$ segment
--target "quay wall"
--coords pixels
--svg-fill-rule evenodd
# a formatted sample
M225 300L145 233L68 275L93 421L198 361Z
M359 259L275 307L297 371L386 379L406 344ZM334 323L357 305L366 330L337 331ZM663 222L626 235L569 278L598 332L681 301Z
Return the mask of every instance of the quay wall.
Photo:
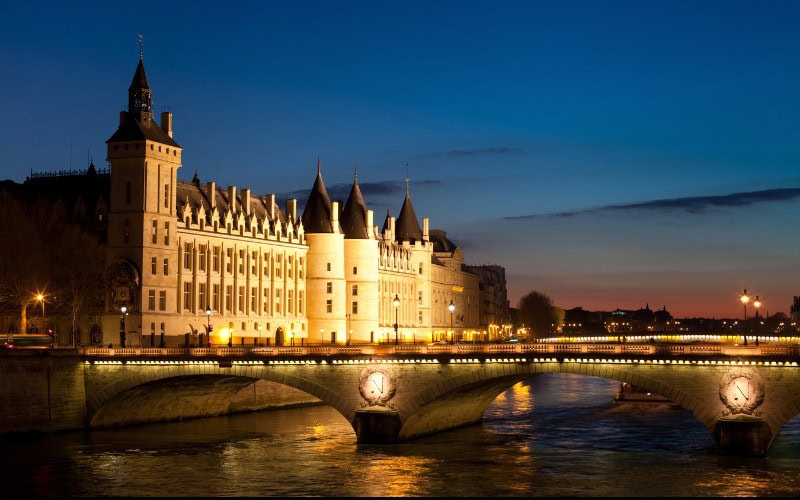
M209 410L209 393L187 393L175 390L175 383L132 388L136 397L123 397L113 405L113 411L101 412L101 418L92 422L87 420L87 381L89 366L71 349L51 349L45 350L0 351L0 434L34 432L56 432L145 423L164 422L253 411L272 410L323 404L320 400L304 392L278 383L261 380L246 380L224 400ZM148 412L142 417L143 408Z

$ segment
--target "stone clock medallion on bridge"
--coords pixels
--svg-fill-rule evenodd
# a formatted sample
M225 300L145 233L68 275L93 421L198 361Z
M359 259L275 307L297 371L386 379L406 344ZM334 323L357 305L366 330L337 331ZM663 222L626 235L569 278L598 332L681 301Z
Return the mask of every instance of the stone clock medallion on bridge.
M370 368L363 373L360 380L359 389L362 396L370 405L386 406L389 401L395 396L396 390L396 384L393 376L385 370L380 369Z
M728 414L735 415L739 414L748 415L753 415L755 411L764 401L764 384L755 379L754 375L744 372L735 372L727 375L721 382L719 392L720 399L725 406L730 410Z

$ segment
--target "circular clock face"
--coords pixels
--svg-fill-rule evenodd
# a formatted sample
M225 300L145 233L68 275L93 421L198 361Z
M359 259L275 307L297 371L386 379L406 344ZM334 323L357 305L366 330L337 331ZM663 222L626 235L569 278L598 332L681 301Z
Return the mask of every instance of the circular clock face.
M359 388L361 394L367 402L373 405L385 406L388 401L394 397L396 390L394 379L389 374L382 370L374 369L369 369L362 376Z
M751 414L763 402L764 396L762 385L757 383L752 377L745 375L734 375L720 385L720 400L730 409L732 414Z

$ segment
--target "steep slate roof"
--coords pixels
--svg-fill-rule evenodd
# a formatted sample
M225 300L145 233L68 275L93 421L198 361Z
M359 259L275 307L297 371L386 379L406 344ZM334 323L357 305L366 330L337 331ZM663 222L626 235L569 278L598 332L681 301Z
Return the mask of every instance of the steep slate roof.
M453 252L457 246L450 240L446 236L446 232L442 230L434 229L430 231L429 237L433 245L433 252Z
M334 233L331 223L331 202L321 176L320 166L318 160L316 179L308 198L302 216L302 221L304 229L306 233Z
M150 89L143 63L141 55L131 83L129 87L129 92L137 90L141 90Z
M213 210L208 196L206 184L200 184L199 177L196 183L194 179L190 182L179 180L176 187L177 209L179 215L187 203L194 209L203 206L207 215ZM257 219L273 222L280 220L284 225L289 221L276 202L273 205L274 220L269 217L268 197L264 196L251 195L249 211L245 211L242 206L243 198L238 190L235 203L236 214L243 212L255 215ZM214 195L216 209L221 216L229 211L232 204L227 191L217 186Z
M108 143L130 141L148 140L176 147L181 147L164 130L153 121L148 120L144 124L138 120L130 113L126 113L122 122L117 130L106 142Z
M367 208L360 190L357 180L357 172L348 198L341 215L340 222L346 239L368 239L369 235L367 231Z
M396 241L400 242L405 241L413 242L422 240L422 232L410 199L408 184L408 179L406 179L406 195L399 215L396 224Z

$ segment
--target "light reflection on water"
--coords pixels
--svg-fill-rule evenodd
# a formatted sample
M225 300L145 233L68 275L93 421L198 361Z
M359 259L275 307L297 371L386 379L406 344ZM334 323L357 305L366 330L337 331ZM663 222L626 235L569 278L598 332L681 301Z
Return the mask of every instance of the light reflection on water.
M357 445L352 427L329 406L260 413L104 431L4 438L1 478L7 495L47 496L795 496L800 489L800 419L793 420L773 442L768 459L730 457L717 454L710 434L688 411L661 406L616 406L610 403L618 382L576 375L539 375L516 385L498 397L486 412L484 423L396 445Z

